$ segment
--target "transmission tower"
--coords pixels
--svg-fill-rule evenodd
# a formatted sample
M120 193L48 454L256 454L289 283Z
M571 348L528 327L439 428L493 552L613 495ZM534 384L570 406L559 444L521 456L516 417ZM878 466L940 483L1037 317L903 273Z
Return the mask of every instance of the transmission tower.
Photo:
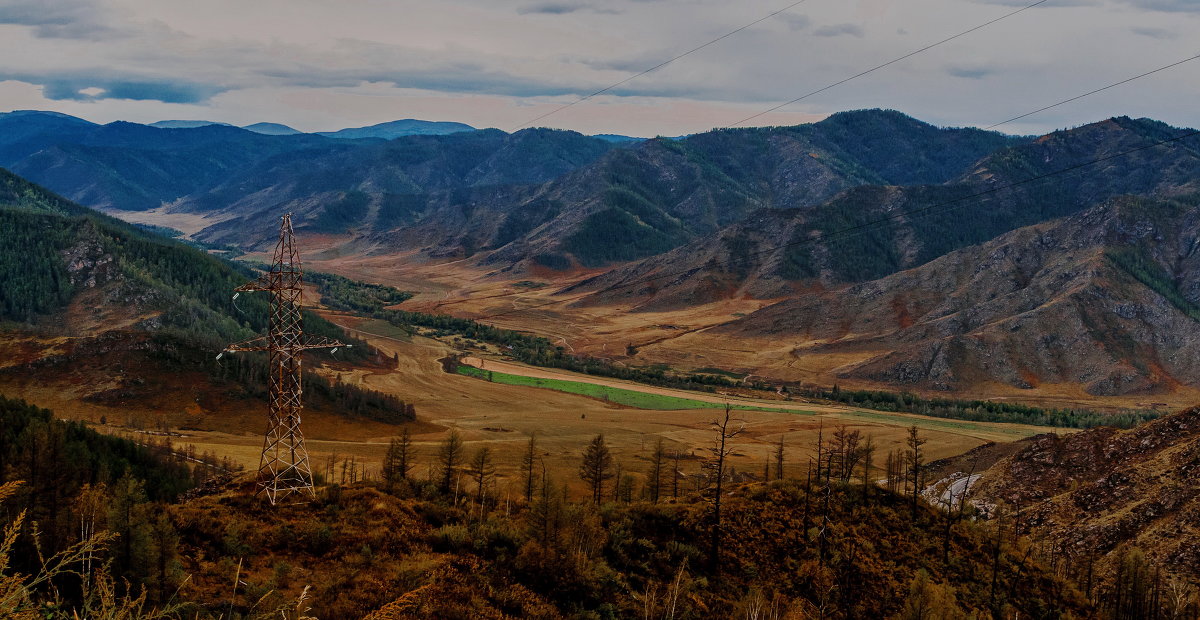
M224 352L266 351L268 355L268 421L257 478L257 492L265 494L272 505L291 494L314 496L312 473L301 430L302 390L302 370L301 355L304 350L348 346L327 338L306 337L302 331L303 274L300 260L294 244L290 213L282 217L279 238L270 269L256 280L236 288L235 298L242 292L265 291L272 294L268 336L230 345Z

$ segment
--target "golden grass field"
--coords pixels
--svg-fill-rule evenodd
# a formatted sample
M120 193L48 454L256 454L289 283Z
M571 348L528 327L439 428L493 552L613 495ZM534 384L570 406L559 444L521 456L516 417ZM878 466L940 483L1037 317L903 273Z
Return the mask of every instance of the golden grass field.
M881 351L854 350L796 356L791 352L808 343L783 339L733 339L707 331L780 300L730 299L680 310L657 312L631 312L628 305L576 306L572 295L556 296L555 291L600 272L581 270L541 278L528 274L502 277L473 265L471 259L440 263L423 263L413 254L342 258L335 249L327 249L307 264L313 269L414 292L417 296L403 305L404 309L451 314L468 318L484 317L488 324L543 335L577 353L624 360L626 344L634 344L639 351L632 364L661 363L683 371L717 367L737 374L826 386L838 383L844 388L895 390L894 386L838 377L836 371L877 354ZM1008 400L1049 408L1072 407L1105 410L1155 408L1165 411L1192 407L1200 398L1200 390L1182 385L1172 393L1151 395L1099 396L1088 394L1082 385L1041 383L1035 390L994 383L972 385L970 392L951 396L973 399ZM523 280L547 284L537 289L515 285ZM948 395L914 388L919 395L940 397ZM321 238L311 242L336 247L336 240Z
M603 432L625 472L642 472L656 441L661 438L670 452L681 452L684 471L695 471L713 437L710 426L720 409L649 410L626 407L595 398L529 386L509 385L443 372L439 358L462 352L451 337L441 340L407 334L384 323L326 311L326 316L399 361L398 368L320 369L325 374L413 402L420 420L410 426L419 451L417 475L426 475L434 469L436 448L451 427L461 431L470 452L485 444L494 450L502 489L515 481L521 453L530 434L537 433L540 455L558 479L575 484L580 453L591 438ZM179 378L154 402L135 401L120 407L85 401L84 391L117 380L101 360L80 376L7 376L0 380L0 393L54 409L60 417L89 421L109 433L138 435L139 429L154 429L164 421L178 434L173 441L257 468L265 421L265 404L254 400L234 401L203 393L203 373ZM1062 429L959 421L798 402L734 398L743 405L793 409L787 412L735 411L745 430L735 441L734 467L758 474L783 436L787 468L798 473L807 467L819 434L843 425L873 437L880 464L888 451L900 448L909 425L920 427L930 460L959 454L987 442L1003 442ZM654 353L647 359L669 361L683 368L716 367L746 372L738 360L769 364L778 354L762 343L703 341L703 326L721 323L767 302L731 301L676 313L628 313L619 308L551 309L507 315L492 323L546 335L570 348L600 355L634 341ZM501 308L526 306L544 298L554 286L531 290L526 297L485 298L520 288L484 279L467 282L454 265L408 267L401 256L343 262L326 254L326 260L310 261L309 267L421 292L404 306L469 316ZM400 433L400 427L364 420L347 419L327 410L311 409L305 412L304 428L314 471L325 472L331 461L350 459L376 473L390 439ZM481 367L519 375L596 383L661 395L722 403L726 396L654 387L527 366L500 359L495 350L471 350ZM679 342L696 342L684 348L697 352L671 353ZM15 349L20 343L9 342L3 349Z

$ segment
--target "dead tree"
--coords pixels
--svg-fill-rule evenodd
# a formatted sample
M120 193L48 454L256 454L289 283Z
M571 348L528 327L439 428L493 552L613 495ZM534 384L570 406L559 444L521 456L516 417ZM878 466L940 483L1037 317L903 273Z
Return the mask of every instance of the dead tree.
M728 456L733 452L732 440L744 430L745 423L731 418L731 407L727 402L722 416L712 422L711 427L715 434L713 444L709 449L710 457L705 465L711 475L713 482L706 495L709 505L711 525L710 552L710 560L713 566L714 578L719 580L721 570L720 561L722 496Z
M663 467L665 466L666 456L663 439L661 437L657 439L654 450L651 456L651 466L650 471L647 477L647 489L651 503L658 503L661 494Z

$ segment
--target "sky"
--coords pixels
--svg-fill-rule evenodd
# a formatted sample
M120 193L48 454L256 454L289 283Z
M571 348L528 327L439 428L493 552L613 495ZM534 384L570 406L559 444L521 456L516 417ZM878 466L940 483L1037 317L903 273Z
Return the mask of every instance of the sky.
M546 113L790 5L794 0L149 0L0 0L0 110L29 109L54 110L99 122L201 119L242 125L264 121L285 123L303 131L333 130L406 118L460 122L512 131ZM1200 0L1051 0L996 24L751 121L749 126L810 123L838 110L892 108L941 126L986 126L1200 53ZM639 136L678 135L722 127L1030 4L1034 0L805 0L801 4L612 90L537 121L534 125ZM1002 127L1009 133L1034 134L1122 115L1156 118L1178 126L1200 127L1200 59Z

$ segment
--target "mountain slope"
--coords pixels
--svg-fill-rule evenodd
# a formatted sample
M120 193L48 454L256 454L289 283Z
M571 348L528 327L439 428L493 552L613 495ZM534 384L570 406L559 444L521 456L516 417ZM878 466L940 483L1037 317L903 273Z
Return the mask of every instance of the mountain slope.
M1163 593L1163 601L1189 585L1194 593L1200 571L1200 489L1195 480L1200 467L1200 410L1191 409L1125 430L1099 428L1064 436L1042 436L1029 440L1026 447L988 468L972 491L972 501L989 507L1004 503L1010 516L1019 509L1022 526L1043 542L1047 556L1056 558L1067 574L1084 583L1094 580L1111 588L1122 581L1117 569L1129 570L1131 557L1144 553L1156 580L1176 586ZM1127 571L1124 581L1133 578Z
M28 135L4 133L10 119L2 118L0 122L0 165L91 208L142 210L155 208L190 194L205 190L261 160L287 152L326 143L327 139L310 135L268 136L228 126L210 125L187 129L161 129L131 123L119 122L101 126L72 124L65 128L24 129Z
M327 147L271 158L203 194L182 201L175 209L205 213L220 212L230 219L204 231L198 236L206 241L252 245L260 240L247 235L245 221L291 210L301 228L321 232L388 231L427 217L431 204L449 203L447 210L464 212L480 193L521 194L524 187L540 185L591 162L612 148L610 143L569 131L533 129L507 134L494 129L440 136L407 136L383 143L363 145L337 142ZM441 229L437 236L445 238L449 231ZM463 231L454 227L454 235Z
M167 418L191 410L195 423L236 429L264 395L263 362L256 356L240 356L221 365L211 358L228 343L247 339L266 329L269 311L266 297L251 295L235 302L230 291L254 275L203 252L71 204L41 188L0 169L0 303L0 391L55 405L69 404L124 415L136 412ZM338 410L350 394L313 375L307 378L316 410L327 415ZM313 357L322 362L384 364L366 343L350 340L360 346L334 358L326 354ZM363 414L378 419L405 418L402 403L379 399ZM347 340L340 329L306 312L306 332Z
M989 152L1024 140L973 129L940 129L893 111L868 110L836 114L819 123L789 127L718 130L679 139L656 139L613 152L600 161L540 190L531 200L551 200L567 205L559 215L531 229L530 233L497 253L489 262L513 262L532 256L554 256L559 264L570 258L590 267L659 254L740 221L758 209L809 208L848 188L869 183L926 183L946 181Z
M1200 383L1200 357L1193 352L1200 339L1200 288L1193 284L1200 275L1200 258L1195 251L1200 234L1200 198L1175 201L1120 198L1062 220L1019 229L984 244L953 252L924 265L852 287L800 294L713 330L712 337L792 342L790 354L801 366L818 359L842 360L830 373L840 378L962 392L990 382L1028 389L1044 384L1082 385L1092 395L1171 392L1182 384Z
M1172 197L1200 191L1200 142L1193 140L1146 148L1159 141L1185 133L1155 121L1118 118L1068 131L1055 132L1030 143L1002 149L980 160L965 174L945 185L862 185L843 192L819 206L801 210L760 211L740 223L672 252L614 270L572 290L598 291L590 303L636 301L643 309L676 308L732 296L775 297L789 294L799 283L817 281L823 286L870 280L925 263L955 249L987 241L1004 232L1069 214L1120 194ZM1073 172L1026 184L1022 181L1130 151L1135 151ZM644 280L658 273L673 274L670 278L619 288L624 283ZM906 212L920 213L919 217L897 215Z

